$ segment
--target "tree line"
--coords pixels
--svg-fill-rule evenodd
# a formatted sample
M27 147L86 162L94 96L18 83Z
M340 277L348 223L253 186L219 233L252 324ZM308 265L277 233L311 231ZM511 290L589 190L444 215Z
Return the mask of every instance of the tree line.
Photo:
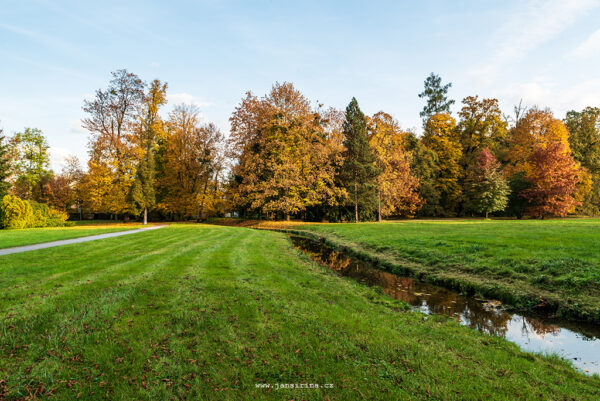
M106 89L97 90L93 99L84 101L82 124L89 133L89 159L85 170L75 158L69 158L63 171L54 174L49 168L48 143L40 130L28 128L7 139L0 130L0 195L9 194L78 215L94 213L106 216L180 220L232 214L246 218L363 221L394 217L509 216L543 218L549 216L600 214L600 109L595 107L569 111L561 121L547 108L516 106L510 116L502 113L497 100L468 96L461 101L456 120L450 112L455 101L447 97L451 84L443 84L441 78L433 73L425 80L423 92L417 95L426 102L422 112L423 135L404 129L390 114L381 111L369 117L363 113L354 97L344 111L312 103L289 82L275 83L270 92L260 98L248 91L230 115L230 132L227 139L213 123L204 123L196 106L175 105L166 116L167 84L156 79L148 83L126 70L115 71Z

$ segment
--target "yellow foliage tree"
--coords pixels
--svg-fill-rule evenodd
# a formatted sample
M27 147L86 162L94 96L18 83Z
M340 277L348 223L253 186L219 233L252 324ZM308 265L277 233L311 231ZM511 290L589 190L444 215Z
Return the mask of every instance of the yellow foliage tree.
M223 168L222 149L223 136L214 124L200 125L199 120L199 111L194 106L184 105L179 105L170 113L166 131L165 146L162 163L162 175L158 178L159 186L159 193L165 194L158 204L158 208L176 218L194 217L201 218L208 211L214 210L222 195L216 182L219 175Z
M461 200L462 192L460 181L464 175L464 171L460 164L462 156L462 148L457 133L455 120L448 113L442 113L431 116L426 123L422 143L437 155L437 176L434 181L434 186L440 194L440 204L443 209L442 211L445 215L450 216L455 215L458 206Z
M84 110L87 114L86 118L82 120L83 125L92 135L90 141L90 158L87 178L88 184L95 192L90 202L97 211L119 214L127 212L129 208L127 197L135 176L137 164L144 152L136 138L136 131L138 112L142 104L144 96L144 84L138 76L125 70L120 70L115 72L107 90L98 90L93 100L84 102Z
M416 212L423 202L418 193L419 180L410 171L410 155L405 151L404 144L408 134L402 131L397 122L388 113L380 112L368 119L369 137L369 142L377 157L377 163L381 173L377 178L378 194L378 219L392 215L413 217Z

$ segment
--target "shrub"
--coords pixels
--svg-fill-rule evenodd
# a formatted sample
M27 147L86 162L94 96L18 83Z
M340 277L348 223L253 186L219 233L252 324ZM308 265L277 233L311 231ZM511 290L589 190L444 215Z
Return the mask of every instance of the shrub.
M47 218L46 219L46 227L55 227L72 226L75 224L71 221L66 221L69 217L68 213L54 209L49 209Z
M24 201L13 195L5 195L0 206L0 226L4 228L17 229L26 228L32 225L34 218L33 215L33 210L29 202Z
M40 227L59 227L71 225L67 220L69 214L52 209L46 205L32 201L22 200L13 195L5 195L0 204L0 228L16 229Z

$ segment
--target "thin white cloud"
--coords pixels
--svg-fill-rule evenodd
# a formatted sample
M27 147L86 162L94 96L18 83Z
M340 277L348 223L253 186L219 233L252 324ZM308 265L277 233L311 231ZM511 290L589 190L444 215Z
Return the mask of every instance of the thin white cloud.
M546 77L539 77L534 80L509 85L499 93L502 99L509 104L516 104L522 99L524 105L531 106L536 105L543 108L550 107L554 112L556 117L562 118L568 110L580 110L588 106L600 107L600 78L596 78L583 81L576 85L567 87L560 88L558 83Z
M511 17L493 34L490 44L495 50L490 57L477 67L471 71L471 75L485 82L493 81L496 74L509 63L517 61L525 57L528 53L557 36L577 21L577 19L600 4L598 0L552 0L548 1L530 0L518 3L518 9L513 12Z
M85 128L82 125L81 121L77 120L75 121L71 121L69 124L69 132L76 134L86 134L87 132Z
M168 100L169 104L173 105L182 104L186 104L195 106L199 108L208 107L212 105L212 103L200 99L190 94L186 93L172 93L168 95Z
M572 55L576 57L586 58L590 56L595 55L600 51L600 29L591 34L589 37L572 51Z
M49 150L50 161L50 165L51 169L57 172L61 171L64 166L65 168L66 162L66 158L69 156L73 156L69 150L63 148L57 147L50 147Z

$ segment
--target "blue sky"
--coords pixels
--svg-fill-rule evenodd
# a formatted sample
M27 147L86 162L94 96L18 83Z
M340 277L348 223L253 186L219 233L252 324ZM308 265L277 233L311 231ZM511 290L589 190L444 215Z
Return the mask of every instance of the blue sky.
M343 109L353 95L368 115L383 110L396 117L404 128L420 128L419 112L423 105L417 94L422 90L423 80L432 70L454 84L449 95L456 100L455 114L463 97L473 95L499 98L506 113L522 98L525 104L552 108L561 119L566 111L591 105L600 106L600 0L530 1L231 1L55 1L0 0L0 125L9 135L26 127L41 128L51 144L53 168L58 169L65 154L74 154L84 162L87 158L87 133L80 127L82 99L91 97L96 89L106 87L111 71L125 67L147 81L158 78L169 83L170 105L182 102L198 104L206 121L214 121L226 134L230 114L247 89L263 96L275 81L291 81L312 101Z

